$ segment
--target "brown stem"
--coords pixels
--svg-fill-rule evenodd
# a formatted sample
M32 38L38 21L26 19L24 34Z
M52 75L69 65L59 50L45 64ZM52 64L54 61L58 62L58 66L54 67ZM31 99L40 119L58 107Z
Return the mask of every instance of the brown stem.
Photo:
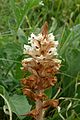
M36 109L39 110L39 114L36 118L36 120L43 120L43 111L42 106L43 102L41 100L37 100L36 103Z

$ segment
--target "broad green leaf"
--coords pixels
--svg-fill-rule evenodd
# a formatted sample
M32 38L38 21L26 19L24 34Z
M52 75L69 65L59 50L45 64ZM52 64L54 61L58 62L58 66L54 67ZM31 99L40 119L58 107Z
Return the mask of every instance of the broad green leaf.
M23 117L21 116L29 112L31 108L31 107L28 102L25 96L21 95L12 95L14 96L10 97L10 103L12 111L21 119L25 118Z

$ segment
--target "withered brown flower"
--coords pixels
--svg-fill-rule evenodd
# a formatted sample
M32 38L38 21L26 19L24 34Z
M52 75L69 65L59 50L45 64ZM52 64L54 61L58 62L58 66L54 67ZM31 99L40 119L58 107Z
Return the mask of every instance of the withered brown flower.
M29 77L25 78L22 79L21 82L22 83L24 87L23 88L23 93L27 96L34 100L36 104L36 108L29 113L25 114L28 115L29 115L33 117L37 120L43 120L43 112L45 108L48 108L48 106L57 107L59 102L57 101L59 100L48 100L48 98L44 93L45 90L50 87L54 85L57 81L57 79L55 75L57 74L61 65L61 60L58 59L58 55L57 51L58 41L55 41L54 38L55 38L53 34L52 33L48 34L48 25L46 21L45 23L42 27L41 33L37 35L37 36L32 33L30 38L29 39L29 44L31 45L24 45L24 54L27 54L31 57L22 60L22 68L24 71L28 71L32 74Z

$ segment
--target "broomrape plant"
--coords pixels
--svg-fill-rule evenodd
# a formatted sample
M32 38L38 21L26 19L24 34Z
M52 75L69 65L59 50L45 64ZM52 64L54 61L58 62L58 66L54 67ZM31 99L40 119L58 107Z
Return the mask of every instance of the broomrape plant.
M22 60L22 68L24 71L28 71L32 74L29 77L25 78L22 79L21 82L23 85L23 94L24 94L29 97L33 100L35 101L35 109L34 109L25 115L31 116L37 120L43 120L44 116L45 109L46 110L47 110L49 106L58 108L59 101L56 99L50 99L45 95L44 91L52 86L54 86L57 81L57 79L55 75L57 74L61 65L61 60L58 59L58 55L57 51L58 41L53 40L56 39L52 33L48 34L48 25L46 21L45 24L42 26L41 33L36 36L36 35L32 33L30 38L29 39L29 45L24 45L24 54L27 54L31 57Z

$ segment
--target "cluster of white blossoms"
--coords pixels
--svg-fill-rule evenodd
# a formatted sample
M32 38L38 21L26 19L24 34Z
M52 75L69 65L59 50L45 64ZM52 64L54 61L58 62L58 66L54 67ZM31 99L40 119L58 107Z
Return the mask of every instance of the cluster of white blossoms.
M36 36L36 35L32 33L28 40L30 41L28 43L31 45L24 45L24 54L28 54L34 58L38 59L36 60L43 59L52 59L50 58L54 57L58 55L57 51L58 41L55 41L54 38L55 38L53 34L52 33L48 34L48 35L45 39L44 37L41 33Z

